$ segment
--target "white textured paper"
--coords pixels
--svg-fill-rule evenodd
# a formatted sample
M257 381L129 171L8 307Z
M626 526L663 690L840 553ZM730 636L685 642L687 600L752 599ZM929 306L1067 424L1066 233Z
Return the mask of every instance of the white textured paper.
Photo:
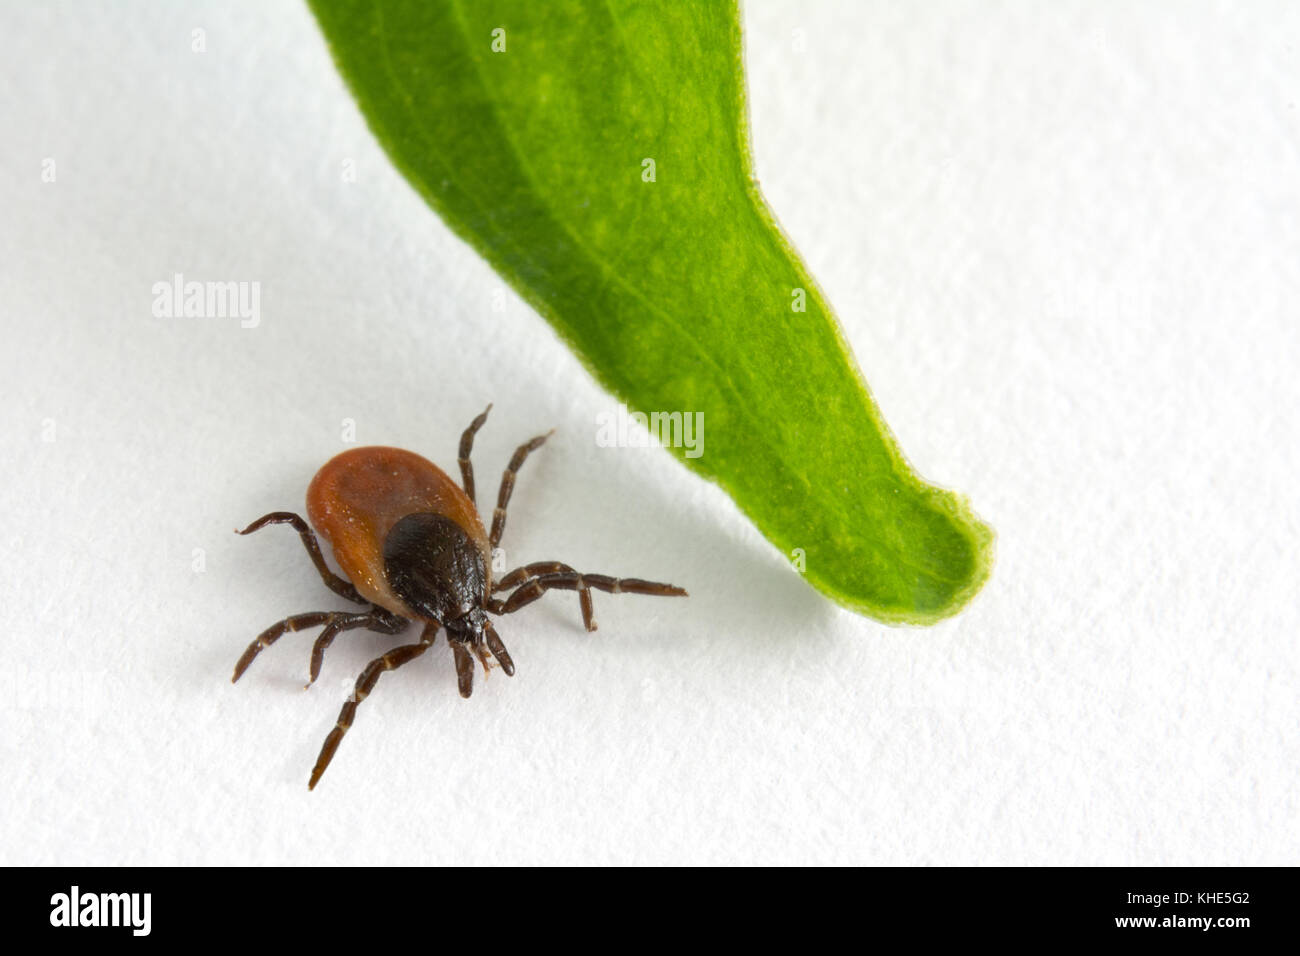
M0 657L0 863L811 863L1296 864L1298 600L1297 373L1300 358L1300 8L1288 3L749 3L744 12L755 161L767 198L834 304L891 428L922 475L965 492L998 533L996 571L962 615L930 629L893 629L840 610L805 584L722 495L661 452L597 448L595 417L612 406L547 327L413 194L370 137L303 4L6 4L0 11L0 312L3 323L3 653ZM596 595L598 634L584 633L575 596L557 593L499 626L519 668L460 700L445 644L379 683L316 793L304 785L354 676L395 638L347 633L329 650L320 684L304 692L311 633L287 634L232 687L230 668L255 633L289 613L338 607L287 527L239 539L230 530L272 509L301 509L306 484L353 420L358 442L404 445L453 468L459 430L489 401L497 403L474 452L483 496L518 441L558 428L520 475L505 543L511 562L555 558L588 570L668 580L690 588L688 601ZM155 318L151 287L174 276L260 283L260 320Z

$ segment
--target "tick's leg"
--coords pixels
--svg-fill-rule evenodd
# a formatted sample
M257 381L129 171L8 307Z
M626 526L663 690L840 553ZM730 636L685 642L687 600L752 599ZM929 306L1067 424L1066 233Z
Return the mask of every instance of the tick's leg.
M504 530L507 506L513 491L516 474L530 453L540 447L553 431L534 438L518 447L503 475L500 487L497 506L494 513L490 536L490 545L493 550L499 545Z
M485 605L487 610L497 614L507 614L512 613L540 598L547 590L579 590L589 588L610 593L630 593L661 596L688 596L684 589L668 584L653 582L632 578L621 579L599 574L582 574L570 571L539 574L526 581L505 600L492 599Z
M236 682L262 649L269 646L285 633L330 623L335 619L359 616L341 612L312 612L291 616L269 627L250 644L236 664L231 683Z
M508 590L542 574L561 572L577 574L580 580L578 591L584 626L589 632L597 629L594 619L590 588L581 580L582 576L571 567L559 562L538 562L521 567L509 572L493 584L492 591Z
M298 532L311 559L326 586L336 593L349 600L362 604L367 603L350 582L332 572L326 564L313 531L304 519L292 512L274 512L264 516L237 533L245 536L271 524L288 523Z
M358 704L368 696L382 673L397 668L421 655L428 649L441 625L435 621L430 621L426 626L418 643L400 646L375 659L366 667L358 678L353 692L343 706L335 727L327 736L309 781L309 789L313 789L332 759L343 737L351 726Z
M462 434L459 447L459 463L463 481L463 489L472 502L476 502L475 488L472 464L470 458L475 433L482 427L493 405L489 404L482 414L476 417Z
M336 636L343 631L364 627L369 630L387 634L395 634L405 629L409 622L405 619L392 614L381 608L375 608L367 614L341 615L326 625L313 646L310 665L310 677L307 687L315 682L319 675L325 650L330 646Z

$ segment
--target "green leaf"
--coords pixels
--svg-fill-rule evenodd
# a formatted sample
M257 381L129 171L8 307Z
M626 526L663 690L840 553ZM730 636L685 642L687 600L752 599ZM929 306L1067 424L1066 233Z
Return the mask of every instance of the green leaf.
M706 428L702 456L672 450L689 466L722 486L782 553L801 558L808 581L841 604L887 622L929 623L955 612L977 591L990 572L993 536L961 497L928 485L910 470L873 401L827 303L765 204L751 175L738 8L725 0L634 2L630 0L310 0L334 57L376 136L401 172L458 235L471 244L549 322L601 383L635 410L702 412ZM801 289L806 311L794 310Z

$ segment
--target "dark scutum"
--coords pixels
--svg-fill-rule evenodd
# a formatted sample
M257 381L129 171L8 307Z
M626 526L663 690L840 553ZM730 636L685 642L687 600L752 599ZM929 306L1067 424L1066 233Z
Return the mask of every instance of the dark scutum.
M421 616L451 623L482 604L486 592L487 571L481 551L463 528L449 518L439 514L422 512L408 515L396 523L385 538L383 556L388 582L393 592Z

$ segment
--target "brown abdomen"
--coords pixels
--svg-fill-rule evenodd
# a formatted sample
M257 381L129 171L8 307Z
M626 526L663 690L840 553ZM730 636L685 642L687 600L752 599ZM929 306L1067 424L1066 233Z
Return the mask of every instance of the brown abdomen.
M338 565L365 599L407 618L419 617L390 591L384 570L383 543L391 527L402 518L415 512L430 512L446 516L461 526L482 551L490 579L491 558L487 535L473 503L455 481L434 464L414 453L391 447L371 446L344 451L326 463L313 478L307 493L308 518L316 531L331 544Z

